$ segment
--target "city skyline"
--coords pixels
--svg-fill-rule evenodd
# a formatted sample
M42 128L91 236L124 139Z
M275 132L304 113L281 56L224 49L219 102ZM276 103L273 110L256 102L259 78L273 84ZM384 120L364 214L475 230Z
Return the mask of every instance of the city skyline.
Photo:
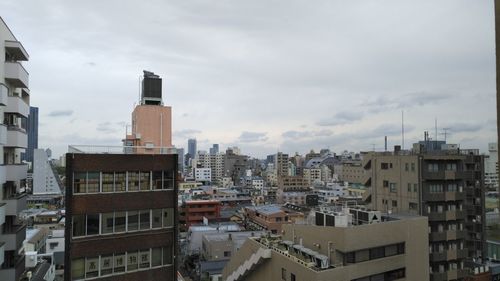
M219 143L222 148L236 145L246 154L262 158L277 151L305 153L311 149L330 148L337 152L345 149L357 151L383 148L384 136L388 134L390 146L401 143L401 110L405 110L406 146L423 138L423 131L428 129L434 137L434 122L437 117L439 128L450 128L449 142L459 143L464 147L477 147L486 153L487 143L495 141L495 90L493 1L448 1L437 4L429 1L385 1L385 6L368 3L318 2L314 6L304 2L295 2L285 6L260 2L244 3L225 2L201 6L188 3L159 3L136 6L132 2L108 3L89 2L72 4L55 1L50 4L3 1L0 7L9 26L30 52L31 91L36 93L30 103L41 108L39 146L52 148L56 156L66 152L67 144L97 144L120 145L134 104L138 102L138 75L145 68L164 77L164 103L173 109L173 144L186 149L187 138L196 137L200 150L208 150L212 143ZM133 10L135 20L129 20Z

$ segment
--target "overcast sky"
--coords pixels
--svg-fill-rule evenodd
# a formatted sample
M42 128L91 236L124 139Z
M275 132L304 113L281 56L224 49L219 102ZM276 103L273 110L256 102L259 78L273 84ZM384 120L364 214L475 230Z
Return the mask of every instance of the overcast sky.
M493 0L446 0L269 1L202 0L194 1L127 1L1 0L0 14L31 55L27 67L30 74L31 104L40 108L39 147L51 147L57 156L66 151L68 144L91 144L120 145L134 105L138 101L139 78L145 68L163 77L164 103L173 107L173 142L178 147L187 147L187 137L197 137L199 149L207 149L213 143L220 143L222 149L230 145L238 145L244 153L259 157L279 151L303 153L325 147L337 152L382 149L387 134L390 146L401 144L401 110L405 113L406 146L423 137L423 130L434 132L435 117L441 134L443 128L449 128L448 142L486 150L488 142L496 141L495 58Z

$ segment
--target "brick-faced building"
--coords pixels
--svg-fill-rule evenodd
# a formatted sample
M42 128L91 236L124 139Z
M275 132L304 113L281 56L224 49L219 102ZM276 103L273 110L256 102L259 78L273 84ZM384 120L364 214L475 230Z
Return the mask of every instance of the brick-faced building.
M177 155L155 154L101 154L67 153L66 158L66 225L65 280L166 280L176 280L177 226L177 184L175 175L177 174Z

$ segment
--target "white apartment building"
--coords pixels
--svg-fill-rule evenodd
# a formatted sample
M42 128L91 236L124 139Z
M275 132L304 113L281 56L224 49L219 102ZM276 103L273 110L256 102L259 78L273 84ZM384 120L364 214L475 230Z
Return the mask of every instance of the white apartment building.
M3 52L0 58L0 116L4 123L0 125L0 156L0 179L0 226L1 230L0 235L0 280L18 280L25 269L24 256L20 251L26 236L26 225L18 220L18 214L26 208L26 195L25 191L28 166L21 162L21 155L27 147L27 137L26 128L29 111L29 101L30 97L29 86L29 74L22 65L22 61L27 61L29 57L23 46L17 39L0 16L0 48Z
M489 143L488 145L489 155L485 160L485 182L486 186L493 187L498 189L499 185L498 168L498 143Z
M211 169L209 168L194 168L194 171L195 181L200 182L210 182L212 181L211 174Z
M204 151L199 151L196 158L197 165L203 168L211 168L211 180L216 183L220 184L224 175L224 153L209 154Z
M61 188L57 179L58 175L55 174L49 161L48 155L46 151L42 149L35 149L33 157L33 195L52 194L57 195L61 194Z

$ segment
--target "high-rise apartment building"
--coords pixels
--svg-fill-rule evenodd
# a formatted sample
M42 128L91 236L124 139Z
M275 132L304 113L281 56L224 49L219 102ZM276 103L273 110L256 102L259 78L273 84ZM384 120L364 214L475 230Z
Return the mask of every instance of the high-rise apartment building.
M24 155L24 160L29 162L33 162L34 152L34 150L38 148L38 119L39 111L38 107L30 107L30 112L27 121L28 146Z
M197 140L195 139L188 139L188 153L191 159L194 159L196 157L197 151Z
M213 144L212 148L210 148L210 154L218 154L219 152L219 144Z
M33 195L62 195L60 180L58 175L53 168L46 151L42 149L34 149L33 166L33 187L32 191Z
M485 185L490 188L493 188L498 189L499 185L498 168L498 143L489 143L488 146L488 150L489 152L488 156L485 160Z
M177 154L101 154L67 153L66 158L66 217L65 240L65 280L139 280L143 281L176 280L177 231L177 186L176 182L177 166Z
M274 159L275 161L275 165L277 172L278 179L279 178L288 176L289 168L289 155L281 152L278 152L275 157Z
M140 104L136 106L132 114L132 129L131 133L127 135L124 141L126 146L131 146L138 147L140 153L166 153L166 152L155 150L154 147L167 148L172 147L172 135L171 131L172 126L171 107L163 105L162 92L162 80L158 75L145 70L142 82L142 91Z
M18 219L19 212L26 208L26 195L25 190L28 166L22 162L22 157L28 145L27 128L27 119L29 115L29 74L22 65L22 61L27 61L29 57L21 42L17 39L2 19L0 17L0 48L2 52L0 59L0 116L3 121L0 125L0 149L2 156L0 160L0 280L19 280L25 268L24 254L22 250L23 242L26 236L26 225Z
M422 215L428 217L430 262L430 274L431 280L463 280L467 275L467 261L474 259L478 260L486 256L485 229L485 203L484 170L484 156L480 155L478 150L439 150L412 152L397 149L393 152L369 153L363 156L363 166L366 171L365 185L369 188L364 197L373 209L396 213L407 212Z

